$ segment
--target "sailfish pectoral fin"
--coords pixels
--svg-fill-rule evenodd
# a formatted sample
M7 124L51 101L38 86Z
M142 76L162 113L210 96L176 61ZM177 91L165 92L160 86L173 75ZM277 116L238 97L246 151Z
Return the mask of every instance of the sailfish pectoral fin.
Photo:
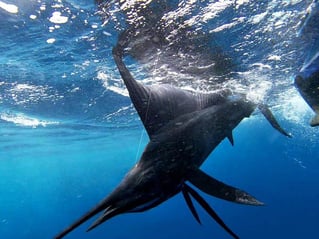
M182 190L182 191L184 198L192 214L198 223L201 224L201 222L197 212L192 201L190 196L188 192L184 187Z
M292 136L288 133L281 127L271 111L267 105L263 104L259 104L258 107L258 108L260 111L272 126L274 128L282 134L286 136L291 138Z
M225 200L242 204L258 206L263 205L263 203L259 201L244 191L231 186L225 184L219 181L208 175L199 169L195 168L190 171L188 175L188 179L191 183L202 191L212 196Z
M221 227L236 239L239 239L239 237L229 228L217 214L202 197L194 190L189 186L185 184L184 185L184 190L192 196L206 211Z
M228 139L232 146L234 146L234 141L232 132L230 132L227 136Z

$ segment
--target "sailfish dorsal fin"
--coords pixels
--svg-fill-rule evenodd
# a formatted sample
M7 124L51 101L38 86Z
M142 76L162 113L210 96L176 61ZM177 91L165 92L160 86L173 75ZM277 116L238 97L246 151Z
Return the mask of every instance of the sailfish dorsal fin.
M207 94L197 93L196 94L185 90L180 89L170 85L161 85L145 86L135 80L123 62L122 56L115 47L113 50L113 55L115 62L127 88L131 99L146 129L150 138L161 128L171 121L182 115L206 108L213 105L219 104L225 101L230 92L229 90L224 90L214 93Z

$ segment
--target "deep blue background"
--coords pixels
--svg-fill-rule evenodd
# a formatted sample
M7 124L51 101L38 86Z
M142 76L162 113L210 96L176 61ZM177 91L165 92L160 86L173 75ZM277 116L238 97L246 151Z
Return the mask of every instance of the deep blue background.
M116 93L111 86L124 90L109 51L116 42L118 31L111 22L103 27L92 1L16 1L5 1L19 7L18 13L10 13L0 8L0 237L23 239L29 238L40 239L50 238L91 208L111 191L138 159L148 139L128 97ZM311 1L270 1L260 6L248 0L235 11L227 9L206 23L205 28L211 29L227 23L237 17L247 17L245 21L232 28L215 33L216 42L239 63L244 75L258 79L264 77L270 80L275 86L269 96L273 111L285 129L292 133L293 138L289 139L276 132L258 112L248 119L244 120L234 132L235 147L225 140L208 158L202 168L205 172L231 185L244 189L266 204L262 207L252 207L234 204L203 195L225 222L242 238L292 238L317 238L319 208L318 204L319 190L319 135L318 128L311 128L308 123L313 114L293 87L293 77L307 66L318 53L318 27L314 23L316 18L308 14ZM231 238L203 210L198 209L204 225L197 225L180 194L156 208L141 214L129 214L118 216L86 234L87 223L70 234L67 238L119 239L124 238L197 238ZM66 24L54 24L49 20L55 10L70 18ZM247 24L248 18L267 11L266 17L256 24ZM271 55L281 56L279 61L268 60ZM46 43L48 38L56 38L53 44ZM255 63L268 65L259 69ZM100 78L101 73L105 74L107 80ZM242 51L233 50L239 45ZM50 32L55 25L61 26ZM36 19L31 19L29 15L35 15Z

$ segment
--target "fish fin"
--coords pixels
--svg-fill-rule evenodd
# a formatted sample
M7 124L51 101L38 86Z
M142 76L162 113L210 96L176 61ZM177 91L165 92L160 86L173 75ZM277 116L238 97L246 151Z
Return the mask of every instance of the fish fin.
M216 105L220 104L226 101L230 91L228 90L222 90L210 94L194 93L180 89L170 85L165 85L149 86L141 84L139 81L136 81L125 64L123 60L125 53L125 36L119 39L118 43L112 50L113 57L119 72L125 84L130 96L130 98L142 121L150 138L156 134L160 129L175 119L183 115Z
M312 119L310 124L312 127L319 126L319 114L317 113Z
M234 145L234 141L232 132L230 132L227 136L227 137L230 142L233 147Z
M188 180L195 186L202 191L212 196L225 200L233 202L242 204L258 206L263 205L263 203L259 201L244 191L225 184L219 181L208 175L199 169L195 167L188 175Z
M113 57L122 78L126 86L129 93L131 99L142 121L146 127L147 130L147 125L146 123L147 119L147 115L148 103L150 100L151 94L149 88L145 87L140 83L136 81L124 63L122 57L122 50L120 45L117 45L117 46L113 48Z
M258 107L261 112L268 121L272 126L274 128L282 134L286 136L291 138L292 136L288 133L281 127L271 111L270 110L268 106L264 104L259 104Z
M196 191L189 186L185 184L184 183L184 187L185 189L206 211L221 227L236 239L239 239L239 237L228 227L218 215L209 205Z
M182 192L185 200L192 214L198 223L201 224L201 222L197 212L192 201L190 196L189 195L188 191L183 188Z

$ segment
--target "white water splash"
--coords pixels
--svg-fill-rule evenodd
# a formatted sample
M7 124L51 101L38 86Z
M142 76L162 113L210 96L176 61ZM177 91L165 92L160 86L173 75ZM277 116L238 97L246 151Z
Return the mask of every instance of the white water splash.
M233 22L226 24L225 24L214 29L209 32L211 33L216 33L224 30L229 29L239 24L244 22L246 18L245 17L241 17L237 19L236 18Z
M67 22L68 22L68 17L64 16L61 15L61 12L57 11L55 12L53 12L51 17L50 17L49 21L56 24L63 24Z
M111 76L110 76L105 73L101 71L100 70L97 74L97 79L101 81L102 82L104 87L108 90L112 91L120 95L128 97L129 96L128 92L125 87L124 89L123 83L119 80L117 81L113 79L111 79Z
M201 12L197 15L190 18L189 20L185 21L186 24L191 26L195 26L199 24L206 23L217 16L222 12L229 7L233 5L234 2L232 1L225 0L223 1L211 2L209 5L201 9Z
M264 98L265 98L272 87L272 82L265 80L264 81L260 81L255 83L252 83L249 87L247 94L247 99L252 101L256 103L263 102Z
M130 109L131 107L132 109L132 105L128 106L124 106L119 109L115 112L109 114L104 117L105 119L109 120L113 117L115 117L121 114L121 113L126 111Z
M0 8L1 8L9 13L16 14L20 11L19 10L17 6L13 4L9 4L2 1L0 1Z
M45 41L49 44L55 43L54 42L57 40L55 38L50 38Z
M305 122L310 121L311 115L312 112L310 108L307 104L299 94L296 89L292 88L291 89L286 91L285 94L281 94L279 99L278 97L278 102L281 102L280 108L282 112L282 116L287 120L293 123L300 124L308 124Z
M40 126L45 127L49 125L55 125L59 124L59 122L53 121L42 120L32 117L26 115L21 113L0 113L0 119L7 122L13 123L19 126L22 126L35 128Z

